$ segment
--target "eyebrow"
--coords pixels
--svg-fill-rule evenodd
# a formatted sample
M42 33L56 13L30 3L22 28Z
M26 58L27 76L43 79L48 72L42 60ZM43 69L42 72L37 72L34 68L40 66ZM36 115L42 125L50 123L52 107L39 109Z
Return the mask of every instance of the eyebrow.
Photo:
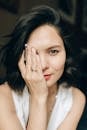
M53 46L46 48L48 49L57 48L61 48L61 46L59 45L53 45Z

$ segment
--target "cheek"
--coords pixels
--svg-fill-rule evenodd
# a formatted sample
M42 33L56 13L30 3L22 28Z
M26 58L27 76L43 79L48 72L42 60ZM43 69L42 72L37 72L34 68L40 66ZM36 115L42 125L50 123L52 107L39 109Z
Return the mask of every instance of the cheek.
M57 58L53 60L51 58L52 63L51 61L51 67L57 71L63 69L64 69L65 63L66 58L64 57L62 58Z

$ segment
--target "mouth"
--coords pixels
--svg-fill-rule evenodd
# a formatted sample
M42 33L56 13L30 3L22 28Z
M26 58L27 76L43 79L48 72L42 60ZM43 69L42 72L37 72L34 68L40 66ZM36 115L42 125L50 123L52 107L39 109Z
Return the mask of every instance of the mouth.
M51 78L51 74L48 74L44 75L45 80L49 80Z

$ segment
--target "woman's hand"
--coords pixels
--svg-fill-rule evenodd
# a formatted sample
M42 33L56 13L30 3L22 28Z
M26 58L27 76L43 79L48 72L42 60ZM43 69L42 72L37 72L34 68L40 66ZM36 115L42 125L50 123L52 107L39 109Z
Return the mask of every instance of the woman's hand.
M34 97L36 99L42 99L47 98L48 92L48 90L45 79L43 75L41 66L39 54L36 53L36 49L34 48L30 48L32 47L27 46L25 52L26 50L26 54L24 56L24 51L19 61L18 65L22 76L25 81L26 84L29 89L29 91L32 97ZM26 64L25 62L26 59Z

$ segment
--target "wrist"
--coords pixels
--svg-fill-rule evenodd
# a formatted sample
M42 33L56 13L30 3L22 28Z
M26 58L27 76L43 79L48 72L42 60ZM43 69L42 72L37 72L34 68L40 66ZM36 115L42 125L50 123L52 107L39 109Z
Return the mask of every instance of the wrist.
M30 96L30 99L32 103L35 103L39 105L46 104L47 102L47 96L41 97L40 95L39 97L34 95L35 96Z

